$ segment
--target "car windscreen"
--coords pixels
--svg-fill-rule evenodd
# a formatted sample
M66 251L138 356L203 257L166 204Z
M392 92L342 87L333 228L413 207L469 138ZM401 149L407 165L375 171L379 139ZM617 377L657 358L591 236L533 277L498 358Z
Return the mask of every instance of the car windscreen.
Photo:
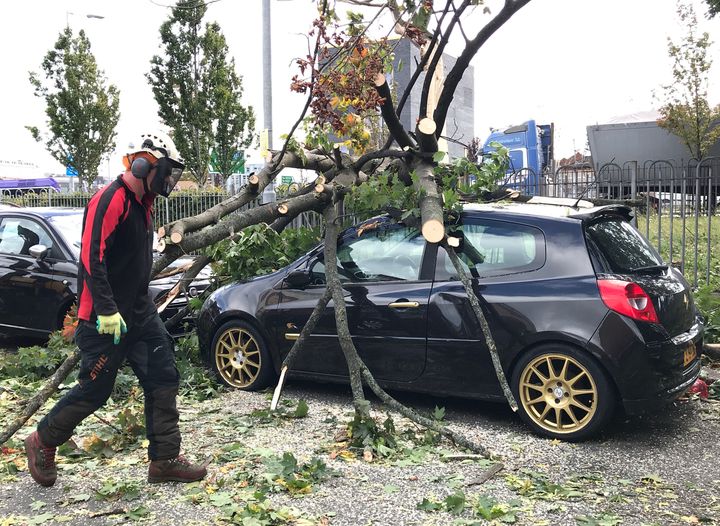
M641 234L628 222L618 219L604 219L589 224L585 229L590 243L596 247L596 254L606 272L615 273L631 273L639 270L663 266L662 258Z
M71 249L75 257L79 257L82 233L82 229L83 211L74 214L62 214L49 216L47 219L55 228L60 234Z

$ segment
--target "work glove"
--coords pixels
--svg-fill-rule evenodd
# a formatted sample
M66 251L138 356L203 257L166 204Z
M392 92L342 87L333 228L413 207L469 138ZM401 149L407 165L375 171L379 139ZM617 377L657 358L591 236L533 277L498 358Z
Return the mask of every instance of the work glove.
M107 316L99 315L97 317L96 327L99 334L112 334L114 337L114 344L117 345L120 341L121 335L127 332L127 327L125 322L119 312Z

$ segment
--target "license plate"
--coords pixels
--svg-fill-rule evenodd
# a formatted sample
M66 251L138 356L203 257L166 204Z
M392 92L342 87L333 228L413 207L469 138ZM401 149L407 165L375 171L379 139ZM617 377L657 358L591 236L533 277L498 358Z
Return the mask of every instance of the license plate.
M691 363L695 359L697 354L696 349L695 343L691 341L685 349L683 356L683 367L684 367Z

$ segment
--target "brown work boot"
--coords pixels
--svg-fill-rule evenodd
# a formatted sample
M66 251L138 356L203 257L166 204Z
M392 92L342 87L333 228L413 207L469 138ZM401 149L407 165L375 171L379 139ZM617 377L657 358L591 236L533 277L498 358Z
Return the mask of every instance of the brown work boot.
M36 430L26 438L24 442L28 461L28 468L33 479L39 484L46 487L52 486L55 482L57 478L57 473L55 461L56 447L44 447Z
M194 482L202 479L207 475L206 464L199 465L190 463L184 456L180 455L170 460L154 460L150 462L148 473L148 482L153 483L167 482L171 481L180 482Z

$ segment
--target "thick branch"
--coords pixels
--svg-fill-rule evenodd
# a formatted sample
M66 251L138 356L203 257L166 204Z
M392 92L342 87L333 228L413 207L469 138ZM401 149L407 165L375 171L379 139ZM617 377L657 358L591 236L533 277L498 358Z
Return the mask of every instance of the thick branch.
M384 391L375 380L372 374L358 354L349 331L344 296L336 265L336 247L338 231L337 222L337 214L334 206L327 206L324 211L324 217L326 222L325 263L327 286L332 292L332 297L335 308L336 324L336 331L349 369L350 379L356 411L362 416L367 416L368 407L362 391L362 380L366 383L381 401L402 415L416 423L441 434L456 444L489 458L490 454L485 447L474 443L455 433L437 421L422 415L400 403Z
M385 77L382 73L378 73L374 80L374 83L379 96L384 99L380 107L381 113L384 121L391 135L401 148L409 148L413 147L413 142L402 125L397 114L394 109L390 90Z
M368 162L377 159L384 159L389 158L400 159L407 158L410 154L406 151L394 149L384 149L382 150L377 150L369 152L363 155L354 162L353 166L356 171L360 172Z
M336 265L337 255L337 241L339 230L337 223L337 212L335 204L330 204L323 211L326 227L324 250L324 255L326 278L326 287L330 291L334 306L337 335L348 366L350 382L355 410L361 418L369 418L369 405L365 399L362 384L362 378L359 365L361 361L355 350L349 330L347 318L347 314L342 287Z
M480 305L479 299L472 286L472 282L465 271L459 258L453 248L448 245L447 240L443 240L442 245L453 264L465 288L466 294L484 335L485 341L490 353L495 372L504 394L509 404L513 411L517 411L518 407L508 383L500 361L495 341L492 335L489 325Z
M281 161L276 163L277 168L273 171L270 164L266 165L262 170L253 176L253 181L243 187L240 192L207 210L195 216L179 220L163 227L162 233L180 234L179 241L171 240L178 245L186 235L199 230L209 225L216 224L225 216L239 209L258 197L260 193L275 176L280 171L285 168L301 168L324 172L335 167L332 159L326 156L309 153L305 153L305 160L293 152L286 152Z
M433 120L437 123L438 134L444 127L448 111L458 85L464 73L477 52L487 40L519 10L531 0L506 0L505 5L495 18L482 28L474 39L470 41L458 58L447 76L433 116Z
M397 105L396 112L399 116L401 114L408 97L409 97L421 73L425 70L426 66L436 47L438 38L441 34L442 23L452 4L452 2L447 2L439 21L425 52L417 65L413 74L406 88Z
M445 235L442 199L435 181L432 164L426 161L420 161L415 164L416 183L415 186L420 195L420 211L422 223L422 233L425 239L431 243L436 243L441 241Z
M416 129L416 134L421 152L432 154L438 151L438 143L435 135L436 131L436 123L431 119L426 117L419 120Z
M292 215L300 212L319 209L327 202L327 195L314 192L305 195L299 196L282 203L286 208L285 213L281 213L280 206L276 203L270 203L229 216L214 226L208 227L198 232L194 232L185 236L180 244L167 246L163 255L154 262L152 275L167 267L173 261L182 255L216 243L226 238L248 226L264 222L270 224L276 219L284 215Z
M455 12L448 26L436 48L426 51L426 54L431 54L432 59L427 67L426 75L424 79L419 108L419 117L427 117L428 102L432 80L436 70L440 65L445 48L455 25L464 11L471 4L470 0L465 0ZM441 71L440 76L445 72ZM437 30L440 31L439 25Z

